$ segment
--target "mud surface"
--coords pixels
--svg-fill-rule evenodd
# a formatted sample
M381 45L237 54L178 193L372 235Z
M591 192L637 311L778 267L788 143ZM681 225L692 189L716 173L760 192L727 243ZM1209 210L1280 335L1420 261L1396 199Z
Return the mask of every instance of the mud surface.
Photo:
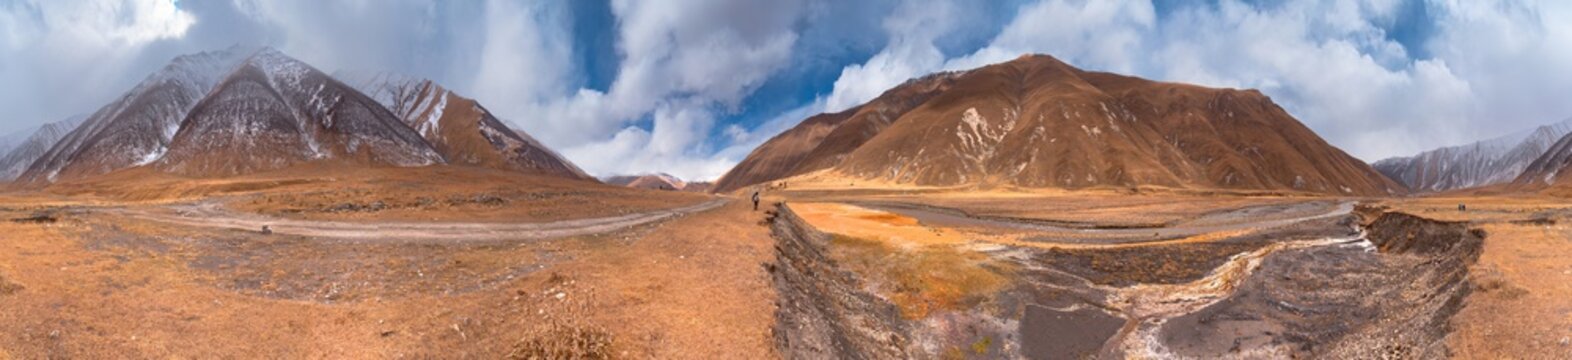
M1399 213L1375 213L1365 226L1350 203L1316 202L1213 212L1165 229L1173 233L1222 234L1206 241L1101 247L1024 247L993 245L976 247L990 257L1016 264L1011 286L972 306L916 318L902 317L873 284L884 280L846 271L824 254L831 243L785 208L774 224L780 267L775 270L776 285L781 294L775 336L780 352L792 358L946 358L951 356L1049 359L1082 358L1345 358L1355 357L1438 358L1448 354L1443 338L1449 333L1448 322L1469 292L1468 267L1478 258L1484 234L1463 224L1435 221ZM956 213L911 206L883 206L934 226L992 226L1004 220L972 218ZM1015 223L1009 231L1044 229L1072 234L1136 229L1064 228L1035 223Z

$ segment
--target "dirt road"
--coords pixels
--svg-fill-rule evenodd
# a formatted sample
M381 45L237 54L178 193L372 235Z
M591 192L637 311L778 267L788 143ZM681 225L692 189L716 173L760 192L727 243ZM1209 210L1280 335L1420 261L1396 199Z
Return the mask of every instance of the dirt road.
M467 241L471 242L538 239L599 234L667 219L675 216L714 209L725 204L727 199L714 199L696 205L609 217L580 219L533 223L447 223L389 222L365 223L285 219L225 210L220 202L212 202L156 208L115 208L104 211L131 218L188 227L259 231L266 225L272 233L322 238L369 240L426 241Z

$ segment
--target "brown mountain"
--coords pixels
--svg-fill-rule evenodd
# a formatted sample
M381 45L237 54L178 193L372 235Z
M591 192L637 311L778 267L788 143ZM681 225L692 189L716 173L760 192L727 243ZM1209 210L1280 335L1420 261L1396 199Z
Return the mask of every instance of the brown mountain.
M543 145L524 132L512 129L473 99L463 97L430 80L413 78L389 73L382 73L366 76L350 75L340 76L383 104L407 125L415 130L452 164L482 166L582 180L594 180L578 167Z
M660 173L658 174L634 175L615 176L607 178L604 182L608 184L633 188L656 190L686 190L690 184L668 174Z
M1216 89L1080 70L1048 56L1034 55L969 71L937 74L908 82L863 105L839 113L817 115L765 143L718 182L716 191L729 191L757 183L820 171L846 178L929 186L967 185L1072 188L1151 185L1186 188L1291 191L1357 195L1380 195L1403 192L1403 188L1354 158L1327 143L1262 94L1253 90Z

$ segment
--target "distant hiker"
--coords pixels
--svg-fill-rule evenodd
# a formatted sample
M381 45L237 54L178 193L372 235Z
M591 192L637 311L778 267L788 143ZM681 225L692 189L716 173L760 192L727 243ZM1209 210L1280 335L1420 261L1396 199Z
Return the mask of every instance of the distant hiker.
M758 210L758 206L760 201L760 195L759 191L756 190L752 195L751 200L752 198L753 206L753 210L756 211Z

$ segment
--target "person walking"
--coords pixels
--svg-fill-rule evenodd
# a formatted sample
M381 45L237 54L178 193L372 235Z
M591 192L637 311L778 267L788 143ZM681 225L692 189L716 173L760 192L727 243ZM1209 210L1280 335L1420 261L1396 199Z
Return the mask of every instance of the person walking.
M760 192L756 189L753 193L751 198L753 203L753 210L757 212L758 208L760 200Z

